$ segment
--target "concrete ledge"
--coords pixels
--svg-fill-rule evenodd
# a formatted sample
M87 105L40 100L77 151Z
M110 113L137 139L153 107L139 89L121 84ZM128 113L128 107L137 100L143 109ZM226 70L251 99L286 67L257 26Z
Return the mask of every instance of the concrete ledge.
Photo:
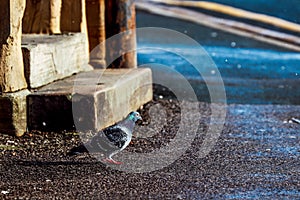
M35 88L40 87L56 80L62 79L71 75L78 72L92 70L92 67L88 65L89 58L85 35L82 33L74 33L66 35L48 35L26 34L22 34L22 47L25 71L25 75L29 88Z
M28 127L31 131L32 129L45 130L54 130L75 129L80 131L89 130L99 130L112 124L120 120L124 117L131 111L138 109L139 107L152 99L152 77L150 69L112 69L102 70L103 69L87 72L83 72L71 77L53 83L43 87L28 96Z
M31 93L27 90L22 90L22 91L11 93L3 93L0 97L0 133L11 134L13 134L19 136L23 135L26 130L26 97Z

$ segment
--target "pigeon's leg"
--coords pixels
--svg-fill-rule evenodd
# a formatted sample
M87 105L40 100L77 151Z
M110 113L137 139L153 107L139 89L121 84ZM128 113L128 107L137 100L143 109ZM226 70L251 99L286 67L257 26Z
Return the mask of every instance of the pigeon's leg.
M122 162L116 161L111 158L105 158L101 161L112 164L119 165L124 164Z
M103 159L102 161L107 163L119 165L124 163L117 161L116 161L112 159L112 156L115 154L110 154L110 155Z

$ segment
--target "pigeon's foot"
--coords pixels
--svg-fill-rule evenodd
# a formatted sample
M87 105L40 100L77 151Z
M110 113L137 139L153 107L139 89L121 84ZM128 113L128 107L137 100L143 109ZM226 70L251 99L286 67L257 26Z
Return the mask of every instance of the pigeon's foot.
M101 161L111 164L120 165L124 163L122 162L116 161L112 159L108 158L106 158Z

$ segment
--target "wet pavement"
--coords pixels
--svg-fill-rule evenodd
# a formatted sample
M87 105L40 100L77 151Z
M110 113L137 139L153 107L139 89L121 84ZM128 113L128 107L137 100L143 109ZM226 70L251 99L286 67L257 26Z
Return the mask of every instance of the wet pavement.
M187 46L182 46L174 44L170 45L155 44L150 42L139 43L138 61L141 66L149 67L154 75L153 81L161 82L159 79L166 80L170 78L174 80L178 72L188 80L197 96L200 101L211 102L211 96L208 90L208 86L213 87L217 85L217 91L223 88L218 81L216 74L220 73L225 90L227 103L242 104L287 104L300 105L300 92L299 88L300 80L300 54L293 52L286 52L270 50L234 48L229 47L207 46L203 46L203 48ZM164 74L163 78L157 78L160 74ZM200 63L198 66L190 62L194 60L196 64ZM217 102L224 102L222 98Z
M173 162L163 168L149 172L139 173L129 173L121 170L117 170L98 161L93 157L86 155L75 157L66 156L69 149L81 143L78 134L72 132L54 133L34 132L28 133L20 138L0 134L0 199L7 199L146 199L300 199L300 193L300 130L300 125L290 120L292 117L300 119L300 106L282 105L244 105L232 104L227 107L227 115L224 129L212 149L206 156L199 158L198 151L207 135L199 134L188 149ZM146 138L136 137L126 150L135 153L149 152L166 145L175 135L180 119L181 110L177 101L167 99L162 95L158 95L154 101L145 105L141 112L145 119L144 123L137 128L136 135L143 134L138 131L140 126L145 126L152 121L154 125L153 130L158 130L152 137ZM198 132L206 131L209 126L210 104L201 102L198 107L201 113ZM155 119L148 111L158 104L166 111L165 119ZM160 121L164 121L163 125L156 129ZM115 157L120 159L122 155Z

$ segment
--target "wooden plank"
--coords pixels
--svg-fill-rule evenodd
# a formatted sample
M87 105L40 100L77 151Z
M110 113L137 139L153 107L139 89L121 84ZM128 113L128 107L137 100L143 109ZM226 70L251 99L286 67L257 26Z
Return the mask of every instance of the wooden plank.
M241 18L255 21L271 25L290 31L292 31L300 33L300 25L286 20L271 16L266 15L264 14L256 13L237 8L234 8L234 7L221 4L212 2L198 1L189 1L167 0L150 0L150 2L155 2L169 5L184 6L196 8L199 8L211 11L217 12L231 16Z
M24 56L25 70L26 78L30 88L36 88L52 82L56 80L65 78L77 72L90 70L93 68L88 65L88 52L87 54L85 35L82 33L73 33L75 34L63 35L40 35L24 34L22 41L22 48Z
M300 51L300 37L275 31L243 23L231 20L224 19L215 17L198 12L183 8L166 6L150 3L140 2L136 2L137 8L154 14L175 18L192 22L198 24L217 29L234 34L241 36L246 37L277 46L291 50L296 51Z

